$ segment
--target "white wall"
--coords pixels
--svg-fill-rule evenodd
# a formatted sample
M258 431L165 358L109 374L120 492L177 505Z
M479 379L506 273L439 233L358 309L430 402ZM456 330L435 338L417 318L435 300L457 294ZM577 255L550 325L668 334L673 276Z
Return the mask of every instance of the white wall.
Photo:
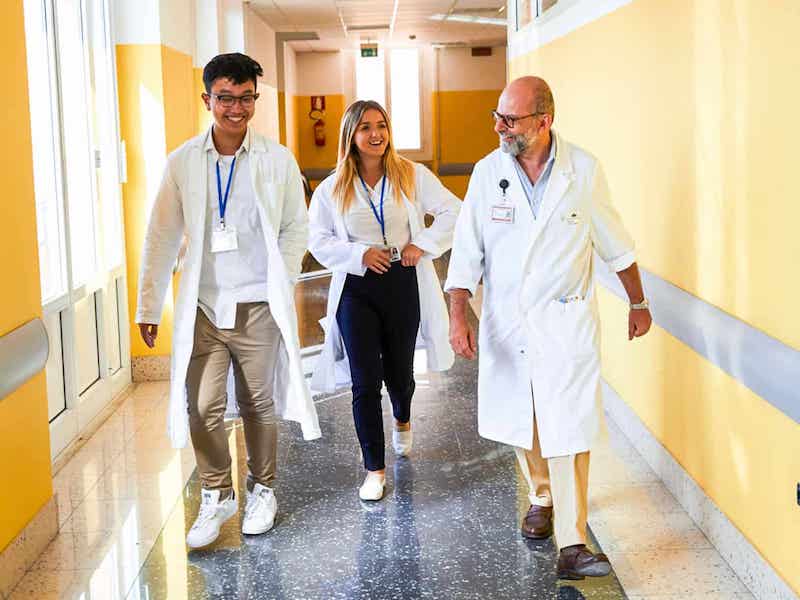
M438 49L438 86L440 91L458 91L503 89L506 82L506 47L496 47L492 49L492 55L487 57L471 57L471 48L444 48Z
M343 52L336 51L334 52L306 52L297 54L297 89L296 94L301 96L320 95L335 95L344 93L343 78Z
M221 43L221 36L218 7L218 0L195 0L195 43L194 66L203 67L215 56L220 53Z
M245 52L262 66L264 74L258 83L259 98L254 118L251 122L251 126L257 131L274 140L279 140L279 123L277 81L277 65L275 33L249 6L245 6L244 13Z
M220 0L219 6L222 13L222 43L221 52L225 53L236 52L244 52L245 48L244 19L244 9L242 0Z
M161 43L191 57L195 56L195 0L162 0L160 4L160 19Z
M130 0L114 0L113 11L115 24L115 44L161 44L160 27L160 0L138 0L134 2Z

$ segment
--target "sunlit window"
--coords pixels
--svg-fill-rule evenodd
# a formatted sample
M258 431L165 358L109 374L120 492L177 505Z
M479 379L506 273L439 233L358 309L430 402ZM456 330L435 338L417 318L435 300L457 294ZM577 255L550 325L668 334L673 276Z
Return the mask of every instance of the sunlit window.
M63 295L67 291L60 175L59 168L60 154L57 150L58 144L56 120L57 114L54 102L56 97L53 74L48 67L51 62L51 48L48 41L48 17L43 0L25 0L26 47L28 60L28 79L31 120L32 150L37 222L37 231L42 304Z
M421 149L420 83L419 51L415 49L396 49L391 52L390 68L391 80L391 116L395 146L399 149Z
M357 99L366 100L375 100L387 109L391 118L395 147L404 150L421 150L420 67L419 49L391 49L389 64L389 81L386 80L386 67L383 50L375 57L358 57L356 64L356 89ZM387 86L390 90L390 102L387 103Z
M87 101L86 56L84 52L82 13L79 0L62 0L56 3L57 9L56 15L58 50L58 65L61 84L62 114L70 116L62 121L64 147L69 149L65 154L65 173L67 185L67 198L73 287L77 288L87 282L96 269L96 245L94 199L92 178L94 174L93 157L88 119L78 117L87 113Z
M386 96L385 67L383 51L382 48L377 56L373 57L357 57L356 68L356 92L357 100L374 100L386 108Z

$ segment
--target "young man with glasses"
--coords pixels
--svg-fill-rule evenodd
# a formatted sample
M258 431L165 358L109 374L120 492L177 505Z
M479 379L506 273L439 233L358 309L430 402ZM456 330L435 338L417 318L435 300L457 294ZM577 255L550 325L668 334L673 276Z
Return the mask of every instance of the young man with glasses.
M547 538L554 532L559 551L558 576L567 580L609 574L609 559L586 548L586 532L589 453L602 417L600 397L599 324L593 277L593 252L619 276L631 302L627 335L629 339L646 334L652 322L634 258L633 242L611 204L605 176L597 159L553 132L554 104L551 90L541 78L525 77L512 81L503 92L492 115L500 147L476 164L457 224L445 288L450 294L450 340L456 353L474 360L479 345L465 317L466 303L483 277L478 394L479 435L514 446L520 467L529 487L530 508L522 523L522 535L528 538Z
M232 482L228 435L223 421L228 396L234 397L242 418L247 452L247 500L241 529L244 534L262 534L272 527L278 506L273 491L277 445L276 416L300 422L305 440L320 437L318 421L301 366L293 287L307 243L307 216L300 171L294 158L286 148L257 134L248 125L255 112L257 78L263 74L261 65L246 55L235 53L216 56L204 67L204 103L214 118L211 128L171 153L152 209L143 251L136 318L143 340L151 348L155 343L163 304L181 243L187 241L174 318L169 417L169 434L174 447L184 447L190 434L202 485L200 512L186 539L192 548L207 546L217 538L222 524L238 512L238 500Z

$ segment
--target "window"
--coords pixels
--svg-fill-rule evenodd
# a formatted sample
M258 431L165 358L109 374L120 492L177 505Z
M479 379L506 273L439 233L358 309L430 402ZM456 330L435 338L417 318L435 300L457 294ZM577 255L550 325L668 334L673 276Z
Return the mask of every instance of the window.
M417 150L421 149L420 80L419 53L418 49L396 49L391 52L390 68L391 78L391 115L394 141L397 148Z
M48 67L52 63L54 50L49 41L48 34L52 21L42 0L27 0L25 6L26 43L28 59L29 104L30 105L33 160L41 291L43 304L64 295L67 291L62 204L59 142L57 122L58 118L56 88L54 74Z
M387 67L382 49L377 57L357 57L356 68L356 90L357 100L375 100L387 109L391 118L395 148L403 150L420 150L422 146L420 96L420 67L419 50L415 48L408 49L393 49L389 52L388 71L389 77L387 82ZM390 101L386 102L387 95Z
M52 453L53 457L74 439L130 380L130 362L124 256L124 239L118 157L119 141L114 60L109 5L112 0L24 0L32 151L43 314L50 341L51 358L46 367Z
M358 57L356 65L356 94L358 100L373 100L386 107L386 99L385 64L382 50L376 57Z
M523 28L535 19L541 17L547 11L557 4L559 0L517 0L517 31Z

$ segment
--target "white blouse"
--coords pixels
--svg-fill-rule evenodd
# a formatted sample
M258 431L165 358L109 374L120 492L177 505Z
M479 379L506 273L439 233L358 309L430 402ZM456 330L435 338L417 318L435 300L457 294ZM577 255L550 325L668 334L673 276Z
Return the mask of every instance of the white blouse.
M344 216L345 225L349 235L349 241L363 244L369 246L384 246L381 227L375 213L380 216L380 201L383 178L377 182L373 189L368 186L366 190L360 179L354 178L355 197L348 211ZM383 196L383 214L387 244L402 250L410 242L411 236L408 213L404 204L395 202L391 184L387 179ZM369 202L370 196L376 212L371 209Z

